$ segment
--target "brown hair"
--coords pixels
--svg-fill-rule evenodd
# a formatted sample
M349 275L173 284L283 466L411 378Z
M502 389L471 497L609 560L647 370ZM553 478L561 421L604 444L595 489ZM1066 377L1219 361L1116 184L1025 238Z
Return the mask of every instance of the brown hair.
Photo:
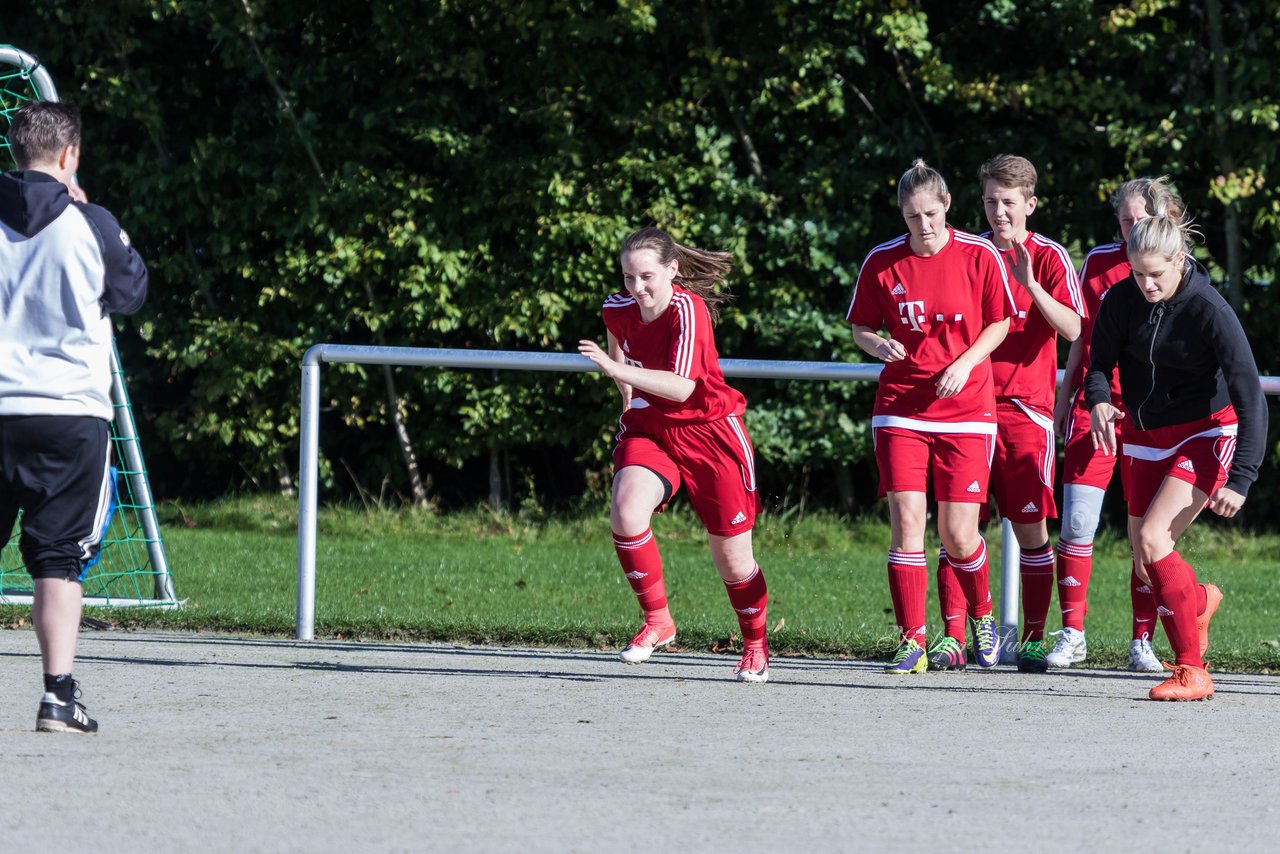
M14 160L20 169L29 169L34 165L47 163L56 160L66 146L79 146L81 137L81 121L79 111L74 105L63 102L35 101L24 106L14 115L7 137Z
M986 161L980 168L979 176L982 190L985 194L986 181L993 180L1000 186L1016 188L1023 192L1024 198L1028 199L1035 195L1037 176L1037 172L1033 164L1026 158L1015 155L1000 154Z
M918 158L913 161L911 168L904 172L898 183L897 192L899 207L905 207L905 203L915 192L926 191L933 193L939 201L945 201L948 194L948 189L945 181L939 172L928 166L923 159Z
M666 232L653 226L630 233L622 242L620 255L649 248L655 252L660 263L665 265L674 260L678 261L677 283L704 299L713 322L718 319L720 307L731 298L724 288L724 280L732 269L732 253L697 249L679 244Z
M1148 215L1154 217L1167 217L1180 223L1185 216L1185 204L1179 195L1172 189L1168 176L1161 176L1156 178L1144 177L1130 180L1121 185L1111 199L1112 208L1118 212L1121 205L1131 197L1137 196L1143 198Z

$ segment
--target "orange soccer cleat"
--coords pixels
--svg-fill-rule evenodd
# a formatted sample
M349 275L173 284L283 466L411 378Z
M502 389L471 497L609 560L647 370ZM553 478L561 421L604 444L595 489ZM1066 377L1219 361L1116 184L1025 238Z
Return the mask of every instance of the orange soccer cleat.
M1149 699L1163 701L1191 701L1212 699L1214 692L1214 685L1206 669L1189 665L1177 665L1172 668L1173 672L1172 676L1149 691Z
M1223 595L1220 589L1214 584L1202 584L1206 592L1206 605L1204 613L1198 616L1196 622L1199 638L1199 644L1200 656L1202 661L1209 645L1209 639L1208 630L1210 621L1223 600Z

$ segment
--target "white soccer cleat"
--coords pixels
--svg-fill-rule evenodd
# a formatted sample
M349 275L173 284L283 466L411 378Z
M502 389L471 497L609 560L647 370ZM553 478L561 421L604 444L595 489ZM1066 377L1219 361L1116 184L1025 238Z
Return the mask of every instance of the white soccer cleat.
M1130 647L1127 666L1129 671L1148 673L1159 673L1164 671L1164 667L1159 658L1155 655L1148 635L1144 633L1141 638L1132 640Z
M638 664L647 661L652 655L655 649L671 644L676 638L676 628L674 624L663 626L652 626L645 624L631 640L628 646L618 656L624 662L630 664Z
M1084 632L1070 628L1066 628L1052 634L1058 638L1052 651L1047 654L1046 659L1047 664L1053 668L1066 668L1076 663L1084 661L1087 655L1087 647Z

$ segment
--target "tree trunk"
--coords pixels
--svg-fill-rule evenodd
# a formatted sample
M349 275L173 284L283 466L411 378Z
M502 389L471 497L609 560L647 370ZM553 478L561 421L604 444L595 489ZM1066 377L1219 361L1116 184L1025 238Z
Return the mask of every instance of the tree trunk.
M1211 56L1215 147L1221 174L1227 177L1235 170L1235 163L1229 148L1227 120L1229 112L1227 85L1228 55L1224 41L1220 0L1206 0L1206 11ZM1224 231L1227 259L1227 298L1237 312L1241 311L1243 303L1243 280L1241 256L1240 214L1236 201L1225 201Z

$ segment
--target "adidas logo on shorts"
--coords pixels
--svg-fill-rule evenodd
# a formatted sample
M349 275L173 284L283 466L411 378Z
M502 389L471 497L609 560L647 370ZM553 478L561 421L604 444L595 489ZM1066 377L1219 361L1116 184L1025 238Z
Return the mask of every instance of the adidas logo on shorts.
M1161 616L1173 616L1174 612L1168 609L1163 606L1157 606L1157 613Z
M969 493L980 493L982 489L978 481L974 480L967 488L966 491Z
M1021 512L1025 513L1029 513L1038 512L1039 508L1037 506L1034 502L1030 502L1025 506L1023 507Z
M905 295L906 290L900 282L892 289L891 294L897 296Z
M730 525L737 525L745 522L747 518L743 512L739 511L735 517L731 520Z
M1179 463L1177 467L1191 473L1195 473L1194 467L1192 463L1189 459L1185 459Z
M1071 587L1080 587L1081 583L1071 575L1067 575L1058 582L1060 586Z

